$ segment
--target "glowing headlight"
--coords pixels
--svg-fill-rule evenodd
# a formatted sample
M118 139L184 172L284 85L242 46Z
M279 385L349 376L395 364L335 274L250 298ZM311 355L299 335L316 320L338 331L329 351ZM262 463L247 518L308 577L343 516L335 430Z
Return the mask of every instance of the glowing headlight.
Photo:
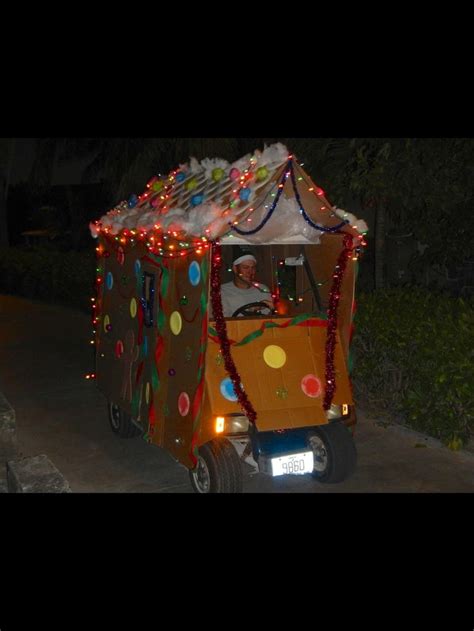
M236 434L240 434L247 433L249 427L249 423L248 418L244 415L237 415L233 416L219 416L215 417L215 433Z
M347 416L349 413L349 404L343 404L339 405L337 404L331 404L330 409L326 411L326 415L328 420L339 418L342 416Z

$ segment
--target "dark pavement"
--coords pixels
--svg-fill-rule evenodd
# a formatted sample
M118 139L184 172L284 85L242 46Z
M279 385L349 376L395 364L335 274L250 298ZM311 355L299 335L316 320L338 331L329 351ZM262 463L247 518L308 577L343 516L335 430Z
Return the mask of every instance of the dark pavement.
M107 416L106 401L96 388L94 381L86 380L84 375L94 370L91 318L81 312L10 296L0 296L0 389L16 412L18 446L22 457L46 454L67 479L73 492L192 493L187 470L162 449L148 444L142 439L120 439L110 431ZM436 492L474 492L474 454L464 451L452 452L438 442L395 426L384 427L360 412L355 437L358 454L357 470L351 479L337 485L323 485L307 477L268 478L260 474L255 475L245 474L244 493L279 493Z

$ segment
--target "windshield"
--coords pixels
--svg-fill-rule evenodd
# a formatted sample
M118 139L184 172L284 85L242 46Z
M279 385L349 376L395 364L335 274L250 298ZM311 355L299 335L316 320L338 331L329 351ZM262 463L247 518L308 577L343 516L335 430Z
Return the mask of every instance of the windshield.
M291 317L306 313L316 314L323 312L324 306L319 289L324 283L314 268L316 261L309 262L304 245L273 245L251 246L222 246L223 264L221 270L221 295L225 317L250 317L254 316ZM254 305L250 308L241 312L237 312L237 308L250 304ZM262 306L255 303L266 303L269 308Z

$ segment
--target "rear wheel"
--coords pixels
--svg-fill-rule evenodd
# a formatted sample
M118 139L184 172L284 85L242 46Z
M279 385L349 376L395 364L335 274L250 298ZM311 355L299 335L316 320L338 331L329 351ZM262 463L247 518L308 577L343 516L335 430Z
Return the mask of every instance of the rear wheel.
M335 483L340 482L346 479L354 472L357 459L357 454L353 438L351 432L340 422L334 422L334 423L319 427L311 431L308 435L308 444L312 448L314 456L314 465L312 476L320 482L325 483Z
M133 423L131 416L124 412L119 406L112 402L109 402L108 407L109 420L112 431L119 436L123 438L131 438L139 435L143 433L139 427Z
M190 481L195 492L200 493L237 493L242 492L242 469L240 459L235 449L226 438L212 440L199 448L198 462L195 468L189 471Z

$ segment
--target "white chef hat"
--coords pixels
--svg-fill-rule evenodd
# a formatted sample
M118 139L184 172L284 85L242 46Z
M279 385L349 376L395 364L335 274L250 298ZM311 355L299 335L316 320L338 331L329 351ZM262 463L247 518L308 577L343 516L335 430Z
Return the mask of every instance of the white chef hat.
M249 253L248 253L240 256L233 261L233 265L238 265L246 260L252 260L255 262L257 262L255 256Z

